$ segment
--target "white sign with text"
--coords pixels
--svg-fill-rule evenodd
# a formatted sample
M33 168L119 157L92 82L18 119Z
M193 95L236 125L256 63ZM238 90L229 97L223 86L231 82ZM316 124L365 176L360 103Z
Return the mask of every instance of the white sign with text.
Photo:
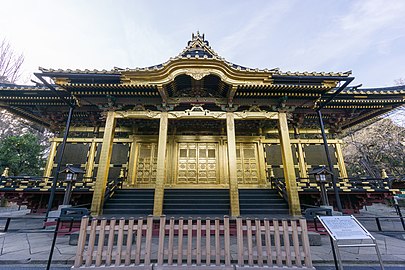
M355 217L351 216L318 216L318 217L334 238L338 240L356 240L370 239L370 234L359 222Z

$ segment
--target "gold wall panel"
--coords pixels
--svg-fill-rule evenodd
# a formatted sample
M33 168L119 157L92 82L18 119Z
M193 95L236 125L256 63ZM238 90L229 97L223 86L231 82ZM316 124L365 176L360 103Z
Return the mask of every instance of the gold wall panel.
M143 143L137 143L138 150L137 153L136 178L135 176L136 185L154 185L156 180L157 164L157 143L141 142Z
M258 156L257 147L257 143L236 143L237 165L237 174L238 184L259 184L259 177L260 179Z
M196 143L190 142L180 142L178 144L177 161L178 159L176 185L192 184L196 185L215 184L219 184L218 160L218 143L210 143L200 142Z

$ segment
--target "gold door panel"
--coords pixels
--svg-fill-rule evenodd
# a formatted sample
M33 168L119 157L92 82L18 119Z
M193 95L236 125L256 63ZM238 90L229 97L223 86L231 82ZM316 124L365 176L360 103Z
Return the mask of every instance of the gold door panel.
M237 176L239 184L259 184L258 156L257 151L257 144L253 143L237 143L236 147L237 159Z
M141 185L154 185L156 180L157 158L157 143L138 143L138 151L136 171L136 184Z
M178 163L176 184L181 185L186 184L218 184L219 182L217 161L218 155L218 143L178 143Z

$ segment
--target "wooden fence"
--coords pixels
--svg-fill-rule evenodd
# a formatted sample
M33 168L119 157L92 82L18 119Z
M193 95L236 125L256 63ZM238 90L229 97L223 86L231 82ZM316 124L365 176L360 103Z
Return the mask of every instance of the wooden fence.
M243 218L230 219L226 216L222 219L175 219L162 216L158 220L150 216L145 219L141 218L137 219L95 219L89 220L88 216L82 219L74 268L79 268L103 269L107 267L123 269L127 267L133 269L143 268L152 269L168 268L177 269L182 266L188 269L193 267L202 268L217 266L221 269L233 269L235 265L244 268L255 267L256 269L272 267L288 267L313 268L310 253L306 223L305 219L295 220L241 219Z

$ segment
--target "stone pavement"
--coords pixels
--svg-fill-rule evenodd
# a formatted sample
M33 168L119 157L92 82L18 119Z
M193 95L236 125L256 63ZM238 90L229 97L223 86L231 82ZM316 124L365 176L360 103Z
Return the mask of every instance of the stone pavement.
M52 241L53 233L49 232L23 233L10 232L4 233L0 233L0 269L37 269L46 265L48 258ZM404 232L391 234L373 233L376 238L385 265L394 267L391 269L405 269L405 230ZM374 248L356 248L341 248L340 250L344 265L355 265L358 267L352 269L379 269L376 253ZM73 263L76 247L69 245L69 236L58 236L52 262L52 264L57 270L68 269ZM317 268L323 270L334 269L333 257L330 242L328 236L322 236L322 246L311 246L311 251L314 264ZM41 219L34 220L15 220L11 222L10 229L19 229L23 228L27 229L40 228L42 223ZM4 225L4 220L0 220L0 227ZM379 216L385 216L387 209ZM364 216L373 214L368 211ZM377 265L373 268L369 265ZM363 265L366 268L358 268Z

